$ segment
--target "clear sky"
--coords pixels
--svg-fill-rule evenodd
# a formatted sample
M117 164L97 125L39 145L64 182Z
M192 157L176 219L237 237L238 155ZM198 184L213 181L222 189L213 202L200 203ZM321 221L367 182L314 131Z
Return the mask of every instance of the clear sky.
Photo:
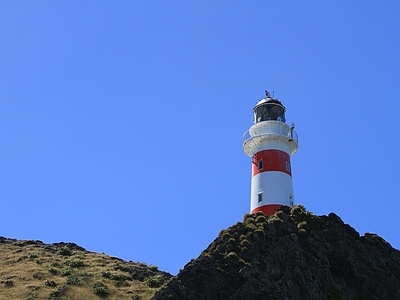
M105 253L128 260L156 265L162 270L175 274L210 244L222 230L242 220L250 205L251 160L242 151L242 135L253 123L252 109L268 89L286 106L287 123L295 122L299 140L299 151L291 158L295 201L318 215L335 213L362 234L366 232L378 233L395 248L400 249L399 227L400 109L400 1L277 1L218 1L1 1L0 9L0 237L40 240L46 243L74 242L88 250Z

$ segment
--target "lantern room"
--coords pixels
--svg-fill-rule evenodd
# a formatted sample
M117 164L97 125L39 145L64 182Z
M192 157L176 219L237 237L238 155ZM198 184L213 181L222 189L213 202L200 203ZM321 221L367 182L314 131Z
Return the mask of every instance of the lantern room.
M285 122L285 108L279 100L274 99L268 91L264 91L266 92L266 98L259 101L253 109L254 113L254 124L260 123L260 122L273 120L276 121Z

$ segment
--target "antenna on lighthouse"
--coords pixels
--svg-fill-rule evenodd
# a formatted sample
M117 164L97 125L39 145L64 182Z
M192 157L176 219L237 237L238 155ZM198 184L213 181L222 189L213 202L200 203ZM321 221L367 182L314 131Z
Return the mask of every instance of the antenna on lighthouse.
M260 211L268 216L274 214L280 207L284 205L292 207L294 204L294 199L290 158L298 149L298 139L297 134L294 130L294 123L290 126L285 123L285 115L286 109L281 102L276 99L265 89L265 98L260 100L253 109L254 113L254 124L245 133L243 137L243 148L245 153L252 158L251 202L250 207L250 212L253 213Z

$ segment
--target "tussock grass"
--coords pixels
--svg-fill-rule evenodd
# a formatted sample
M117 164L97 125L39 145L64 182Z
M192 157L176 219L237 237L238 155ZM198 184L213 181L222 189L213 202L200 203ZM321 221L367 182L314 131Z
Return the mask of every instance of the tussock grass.
M147 285L144 279L137 279L139 273L148 267L149 272L158 276L166 281L167 276L152 266L152 268L142 263L127 262L104 254L87 251L80 247L72 244L72 246L55 244L49 245L44 244L39 241L19 241L0 237L0 300L19 299L68 299L81 300L100 299L99 296L109 300L118 299L139 299L144 300L151 299L158 289ZM105 277L104 274L111 274Z

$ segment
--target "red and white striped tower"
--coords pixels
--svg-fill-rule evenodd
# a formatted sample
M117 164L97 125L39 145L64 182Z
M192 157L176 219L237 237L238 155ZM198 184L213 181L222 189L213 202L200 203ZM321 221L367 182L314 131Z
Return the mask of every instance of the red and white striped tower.
M251 204L250 210L251 214L260 211L269 216L275 213L280 207L284 205L292 207L294 203L292 176L290 160L290 156L296 152L298 148L298 141L297 134L294 130L294 124L288 126L285 122L285 108L280 101L272 97L270 93L266 91L266 97L258 102L253 110L254 112L254 125L243 135L243 148L245 153L252 158Z

